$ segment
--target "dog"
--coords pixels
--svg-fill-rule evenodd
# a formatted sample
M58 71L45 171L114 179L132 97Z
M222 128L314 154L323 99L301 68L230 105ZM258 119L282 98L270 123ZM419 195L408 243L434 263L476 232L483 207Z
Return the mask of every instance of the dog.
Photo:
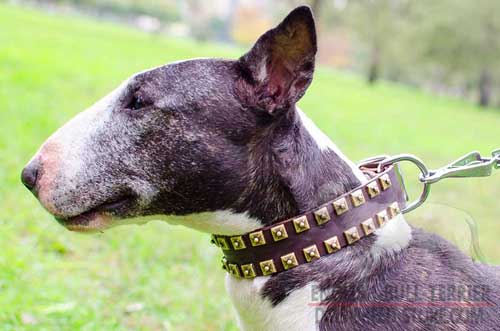
M312 81L317 47L314 18L309 7L303 6L295 9L277 26L262 35L248 53L237 60L197 59L173 63L133 75L106 97L75 117L51 136L22 171L22 181L52 215L69 230L84 232L102 231L116 225L161 219L209 233L228 235L242 234L310 210L366 182L366 177L296 105ZM399 215L374 234L336 253L272 276L257 277L251 280L226 276L226 287L237 312L239 325L242 330L483 330L500 330L500 278L495 268L475 263L444 239L412 227Z

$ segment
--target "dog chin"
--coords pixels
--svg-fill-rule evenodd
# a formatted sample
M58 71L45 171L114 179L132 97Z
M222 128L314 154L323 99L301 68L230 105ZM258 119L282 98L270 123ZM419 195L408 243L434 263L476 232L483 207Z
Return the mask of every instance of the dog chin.
M71 218L65 219L56 218L60 224L66 228L71 231L87 233L103 232L105 230L113 227L116 222L114 221L112 216L106 213L94 212L92 213L87 213L76 216Z
M151 221L163 220L163 216L143 216L127 218L120 218L104 212L94 212L82 214L68 219L61 219L56 217L57 221L67 229L71 231L83 233L94 233L103 232L106 230L123 225L143 225Z

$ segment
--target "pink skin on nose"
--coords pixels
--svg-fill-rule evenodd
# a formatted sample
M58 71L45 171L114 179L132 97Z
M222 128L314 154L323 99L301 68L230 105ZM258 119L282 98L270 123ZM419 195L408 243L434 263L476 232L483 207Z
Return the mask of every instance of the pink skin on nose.
M62 216L55 206L53 196L53 192L55 184L55 180L59 174L61 150L60 146L52 141L45 143L39 152L38 157L40 161L40 177L38 183L38 198L43 207L52 214L56 216Z

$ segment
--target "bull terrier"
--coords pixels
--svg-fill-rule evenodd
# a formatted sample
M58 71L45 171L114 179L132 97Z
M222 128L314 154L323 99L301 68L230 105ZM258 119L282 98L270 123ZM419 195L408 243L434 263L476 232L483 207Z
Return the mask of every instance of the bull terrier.
M292 217L310 210L366 182L366 177L296 105L312 81L317 47L314 18L309 8L303 6L295 9L276 27L264 33L247 54L236 60L214 59L196 59L172 63L132 75L115 90L91 107L75 117L49 137L22 172L22 181L52 215L69 230L85 232L101 231L117 225L161 219L205 232L226 235L239 235ZM476 263L442 238L411 227L400 214L373 235L330 255L271 276L242 279L226 275L226 288L237 312L239 325L242 330L302 331L318 330L500 330L500 280L497 269Z

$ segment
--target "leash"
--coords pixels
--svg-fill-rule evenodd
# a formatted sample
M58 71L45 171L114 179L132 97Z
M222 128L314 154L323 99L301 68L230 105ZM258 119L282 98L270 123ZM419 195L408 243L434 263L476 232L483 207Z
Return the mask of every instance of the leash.
M313 210L278 223L258 229L249 233L235 236L213 235L211 242L223 251L222 268L234 277L251 279L255 277L275 274L316 260L336 252L343 248L354 244L363 238L371 235L401 213L408 213L423 204L430 194L431 185L447 178L482 177L490 176L494 169L500 169L500 148L492 152L492 158L484 158L477 152L472 152L441 168L430 171L421 159L411 154L403 154L390 157L385 155L373 157L362 161L358 164L359 169L367 176L368 182ZM420 170L419 181L424 184L423 191L418 199L408 204L408 197L399 165L402 162L410 162Z

